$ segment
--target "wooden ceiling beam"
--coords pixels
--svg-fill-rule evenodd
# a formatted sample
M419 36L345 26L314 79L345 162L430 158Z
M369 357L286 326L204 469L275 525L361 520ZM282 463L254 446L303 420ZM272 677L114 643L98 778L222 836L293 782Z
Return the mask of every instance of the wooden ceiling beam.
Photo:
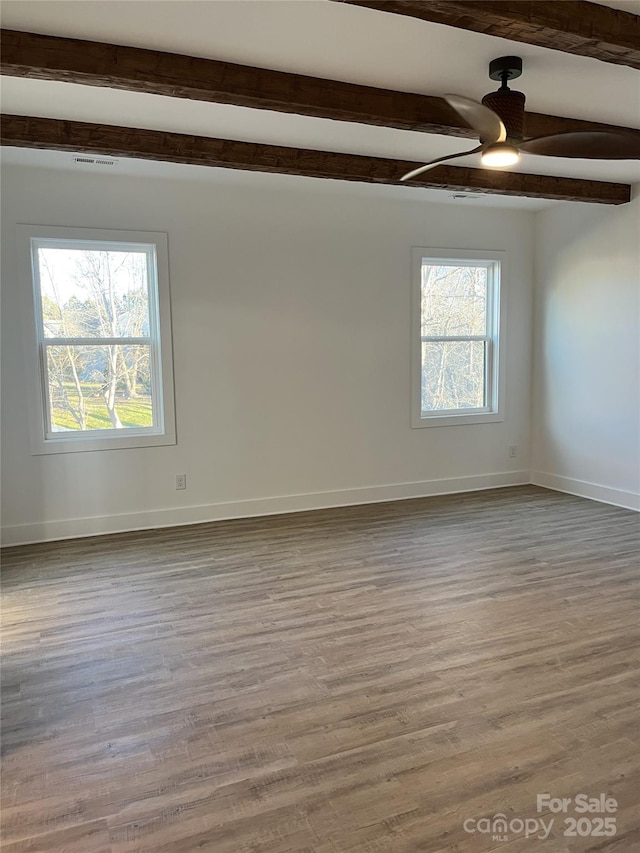
M583 0L426 0L335 0L339 2L412 17L431 22L587 57L640 69L640 16Z
M414 162L250 143L158 131L25 116L2 115L0 142L8 146L48 149L77 153L126 157L226 168L382 184L400 184L400 176L419 165ZM622 205L630 200L630 187L624 184L446 166L440 166L420 176L410 185L460 192L478 192L505 195Z
M412 93L399 92L171 53L2 29L0 33L2 44L0 71L3 75L68 82L255 108L409 130L475 139L475 133L441 98ZM527 113L525 119L526 134L533 137L570 131L602 129L639 133L632 129L542 114Z

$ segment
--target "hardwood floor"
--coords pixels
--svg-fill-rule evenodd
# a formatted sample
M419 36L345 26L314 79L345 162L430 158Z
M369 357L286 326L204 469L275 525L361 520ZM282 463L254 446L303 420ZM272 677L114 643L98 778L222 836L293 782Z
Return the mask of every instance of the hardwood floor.
M639 518L629 511L531 487L152 531L8 549L3 554L3 853L186 853L401 853L434 851L630 851L640 849L637 802L640 785L637 652L640 629L636 600L640 547ZM564 837L566 814L536 813L538 793L562 797L609 795L618 801L616 836ZM504 841L478 830L476 821L500 812L513 819L556 818L548 840L526 839L517 822Z

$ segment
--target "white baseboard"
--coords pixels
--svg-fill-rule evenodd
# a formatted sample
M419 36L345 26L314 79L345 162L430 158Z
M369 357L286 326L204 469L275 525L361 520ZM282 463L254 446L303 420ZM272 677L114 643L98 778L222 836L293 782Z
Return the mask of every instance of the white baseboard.
M539 471L532 471L530 480L532 484L586 498L633 510L640 511L640 495L636 493L603 486L598 484Z
M252 517L371 503L400 500L528 484L530 480L529 471L511 471L463 477L382 485L378 486L237 501L105 516L87 517L3 526L2 531L2 547L156 528L186 525L228 519Z

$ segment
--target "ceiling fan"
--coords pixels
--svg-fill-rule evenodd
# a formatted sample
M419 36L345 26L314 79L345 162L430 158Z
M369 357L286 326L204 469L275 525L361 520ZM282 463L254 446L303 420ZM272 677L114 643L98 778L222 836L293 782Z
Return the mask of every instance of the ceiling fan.
M400 181L406 181L417 176L441 163L481 152L482 166L497 168L516 164L522 153L567 158L608 160L627 159L640 159L640 135L611 131L592 131L568 132L529 139L524 139L524 117L525 95L508 87L508 82L522 75L522 58L513 56L495 58L489 65L489 75L492 80L502 81L499 89L486 95L481 103L460 95L444 95L444 99L478 134L480 144L471 150L438 158L404 175Z

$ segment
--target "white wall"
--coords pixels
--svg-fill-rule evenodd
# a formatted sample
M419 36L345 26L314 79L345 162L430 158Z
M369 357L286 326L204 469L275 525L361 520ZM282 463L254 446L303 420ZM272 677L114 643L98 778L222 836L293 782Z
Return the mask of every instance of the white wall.
M640 510L640 228L640 196L629 205L614 208L582 205L561 205L536 214L536 304L533 415L533 482Z
M183 168L179 180L7 165L3 181L3 519L5 542L12 543L226 517L395 498L528 481L530 408L533 213L428 202L417 192L302 179ZM40 456L29 454L18 291L29 284L18 278L14 223L167 231L169 236L178 437L178 446ZM508 250L506 422L414 430L410 429L410 248L414 246ZM175 492L175 474L187 472L188 490ZM508 459L509 444L520 449L518 459Z

